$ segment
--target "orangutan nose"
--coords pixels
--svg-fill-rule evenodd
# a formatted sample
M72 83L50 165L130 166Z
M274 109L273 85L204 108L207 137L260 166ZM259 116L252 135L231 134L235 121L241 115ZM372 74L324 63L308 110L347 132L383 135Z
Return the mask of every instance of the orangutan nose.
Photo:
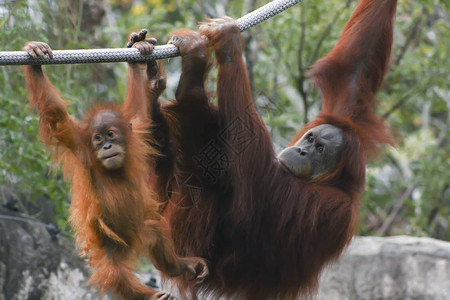
M301 156L304 156L308 153L306 149L304 148L299 147L298 146L297 151Z

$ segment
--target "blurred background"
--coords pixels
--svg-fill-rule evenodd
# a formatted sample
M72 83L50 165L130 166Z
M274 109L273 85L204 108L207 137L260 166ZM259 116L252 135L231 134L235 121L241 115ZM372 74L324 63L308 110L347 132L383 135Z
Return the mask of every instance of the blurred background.
M404 234L450 240L450 177L449 150L450 64L449 55L450 35L449 2L436 0L399 0L396 23L391 67L380 93L378 111L394 129L397 147L388 147L379 158L368 165L366 192L362 202L359 234L384 236ZM146 28L163 44L167 42L172 30L183 27L197 29L197 23L208 17L227 15L238 18L268 2L252 0L112 0L95 1L81 0L27 0L10 1L0 0L0 51L20 50L27 40L45 41L54 49L76 49L124 47L131 32ZM298 5L244 33L246 62L256 105L272 134L276 149L286 146L300 126L316 115L320 108L320 96L312 88L306 73L312 64L332 48L356 4L356 0L307 0ZM70 232L67 221L70 198L69 185L64 182L60 172L50 171L51 155L38 140L38 115L28 109L24 80L19 66L1 66L0 71L0 200L2 204ZM45 66L47 74L66 99L72 101L69 112L80 118L88 105L98 101L123 101L126 88L126 63ZM168 88L162 97L167 101L173 98L180 71L180 58L173 58L167 62ZM214 90L215 71L207 85Z

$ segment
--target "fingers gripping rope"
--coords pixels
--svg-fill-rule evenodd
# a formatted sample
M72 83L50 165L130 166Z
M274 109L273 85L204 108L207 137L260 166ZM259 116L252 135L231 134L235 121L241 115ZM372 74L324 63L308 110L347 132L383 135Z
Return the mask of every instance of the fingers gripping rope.
M179 52L176 46L170 45L156 46L151 55L142 55L137 48L118 48L75 50L53 50L54 59L32 58L26 51L10 51L0 52L0 65L30 65L53 64L101 63L110 62L141 62L150 60L161 59L179 56ZM302 2L302 0L275 0L235 21L240 27L241 32L246 30L280 13L296 4Z

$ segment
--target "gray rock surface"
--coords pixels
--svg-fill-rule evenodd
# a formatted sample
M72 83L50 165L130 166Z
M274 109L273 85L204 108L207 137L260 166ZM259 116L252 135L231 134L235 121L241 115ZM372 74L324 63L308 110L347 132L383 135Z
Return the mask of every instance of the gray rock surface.
M333 265L326 269L322 275L319 293L319 299L331 299L335 300L354 299L399 299L406 300L410 299L433 300L450 299L450 243L429 238L421 238L405 236L385 237L356 237L343 256Z
M75 251L74 244L61 235L55 239L49 234L44 223L39 222L34 219L24 217L17 213L0 207L0 300L44 299L48 300L73 299L100 299L98 295L86 285L89 274L83 260L79 258Z

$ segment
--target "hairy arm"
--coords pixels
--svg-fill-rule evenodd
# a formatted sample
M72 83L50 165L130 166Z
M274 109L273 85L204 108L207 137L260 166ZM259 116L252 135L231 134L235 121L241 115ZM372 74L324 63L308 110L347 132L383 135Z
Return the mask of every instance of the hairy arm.
M159 75L158 71L158 67L154 61L150 61L147 63L138 63L132 62L128 63L128 83L125 102L124 103L123 108L126 115L129 119L136 117L142 120L146 120L151 116L153 107L152 103L156 101L162 91L164 90L165 86L157 90L158 84L158 80L155 81L155 76ZM150 55L153 51L157 40L153 38L146 39L147 29L142 29L139 34L133 32L130 36L130 42L126 45L129 47L136 48L144 55Z
M332 114L349 119L359 128L359 137L363 148L370 157L378 153L379 145L386 143L393 143L387 126L382 119L375 114L375 93L379 90L389 65L393 36L393 26L397 0L360 0L354 12L345 27L335 47L323 58L316 62L310 74L321 91L323 100L322 115Z
M138 117L139 119L144 120L148 118L148 114L150 105L147 100L147 76L146 71L147 67L146 63L129 63L128 70L128 82L126 96L123 107L126 116L130 119L134 117Z
M355 122L362 123L368 118L372 118L374 112L375 94L380 87L389 64L393 37L393 26L397 0L361 0L344 29L335 47L323 58L316 62L310 74L321 91L323 98L323 105L322 112L336 114L351 118Z
M243 44L239 28L231 18L225 17L200 26L200 34L206 35L214 49L219 67L217 90L220 115L220 125L222 129L221 137L229 149L230 158L233 162L238 174L242 175L242 180L247 180L258 174L264 173L266 169L274 160L275 156L270 135L264 123L254 107L246 68L243 57Z
M176 93L176 102L166 107L165 112L171 131L175 137L176 142L179 146L184 158L183 165L188 169L194 169L194 159L205 145L213 139L217 133L217 122L215 110L209 103L207 94L204 87L205 78L209 68L209 57L207 49L207 40L196 32L186 29L181 29L172 33L173 35L169 43L177 46L180 51L182 59L182 70L178 87Z
M75 152L77 147L76 138L76 128L78 128L78 122L69 116L66 107L66 103L61 98L56 88L52 85L43 71L41 65L29 65L24 67L25 78L28 91L30 95L30 102L31 106L37 108L40 116L40 134L43 140L46 144L58 146L62 145ZM41 57L48 53L52 58L50 47L46 44L38 42L29 42L24 46L24 50L34 57L40 56Z
M209 68L209 63L208 54L206 48L206 41L198 35L198 33L185 29L180 29L182 30L175 31L169 43L176 45L180 50L182 58L182 70L178 87L176 93L176 98L178 103L201 104L207 104L207 96L204 87L205 77Z

